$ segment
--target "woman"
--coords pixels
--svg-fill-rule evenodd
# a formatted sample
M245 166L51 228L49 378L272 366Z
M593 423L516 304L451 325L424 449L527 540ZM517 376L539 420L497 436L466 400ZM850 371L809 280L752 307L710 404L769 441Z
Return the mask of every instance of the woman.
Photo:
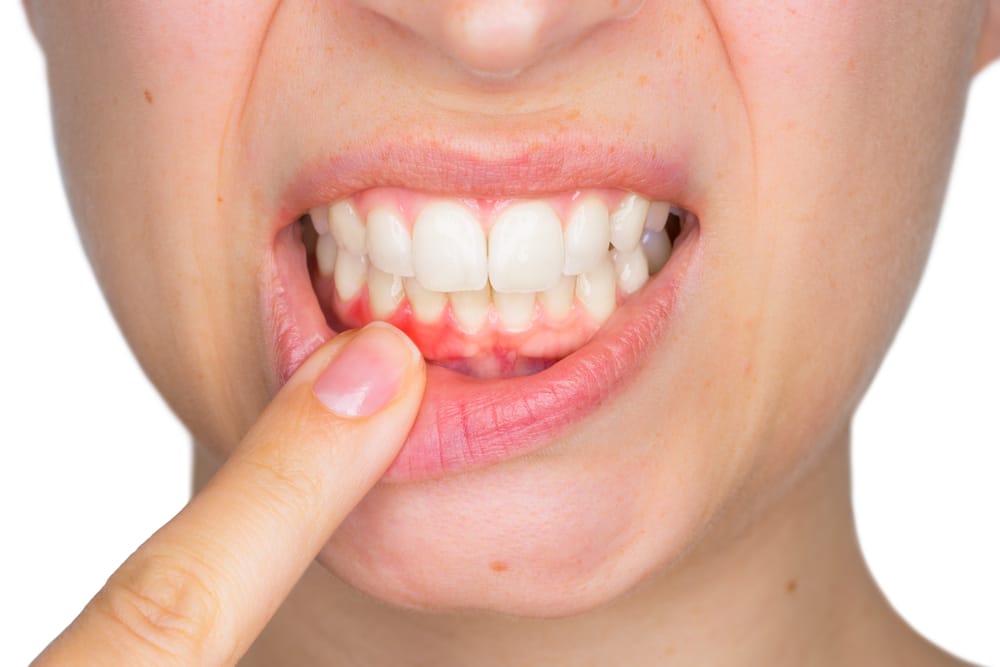
M70 201L94 269L139 360L199 443L197 498L138 550L37 662L173 663L369 664L955 664L896 617L865 572L850 516L847 461L850 419L910 301L931 242L969 80L1000 51L1000 2L670 2L411 3L386 1L254 3L119 3L69 8L28 1L29 17L48 58L56 129Z

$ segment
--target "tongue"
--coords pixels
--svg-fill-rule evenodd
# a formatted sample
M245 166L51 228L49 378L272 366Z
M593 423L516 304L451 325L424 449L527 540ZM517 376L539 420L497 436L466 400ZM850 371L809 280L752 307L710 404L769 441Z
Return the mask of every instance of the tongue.
M355 297L345 301L339 296L331 278L322 278L313 274L314 286L323 311L332 328L339 330L359 327L375 319L387 321L406 333L421 350L427 360L473 377L491 378L520 376L540 372L585 344L599 328L599 324L578 301L568 314L555 322L537 302L530 323L513 331L502 323L495 306L491 304L482 324L474 331L462 325L449 303L434 322L417 318L409 301L404 297L395 312L386 317L373 316L368 290L360 289Z

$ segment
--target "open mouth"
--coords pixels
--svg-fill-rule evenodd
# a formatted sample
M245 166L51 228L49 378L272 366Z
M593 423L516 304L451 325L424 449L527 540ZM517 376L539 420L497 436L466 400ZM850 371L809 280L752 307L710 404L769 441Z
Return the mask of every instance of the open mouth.
M429 361L473 377L498 378L541 372L584 345L624 302L665 266L683 225L692 223L691 214L666 202L653 202L632 192L589 190L540 199L496 200L437 198L393 188L375 188L312 211L300 220L312 283L325 319L333 331L359 327L373 320L388 321L409 335Z
M430 478L505 460L538 448L593 411L635 372L666 326L698 236L698 217L679 206L622 189L590 188L541 197L491 199L432 195L396 187L372 187L310 210L279 232L275 247L275 274L269 308L279 376L286 379L309 353L339 332L377 320L390 322L411 337L429 362L425 399L409 439L385 475L386 481L411 481Z

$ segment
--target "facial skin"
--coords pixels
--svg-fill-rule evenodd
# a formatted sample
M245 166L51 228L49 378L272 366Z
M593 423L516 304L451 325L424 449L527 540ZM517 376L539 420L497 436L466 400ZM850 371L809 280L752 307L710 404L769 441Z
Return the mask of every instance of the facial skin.
M375 142L461 145L488 161L523 154L526 146L555 139L598 140L668 160L679 154L689 174L682 203L700 217L698 253L669 328L637 377L548 447L502 464L416 484L382 484L373 490L329 542L318 560L349 584L389 604L437 612L488 611L534 617L560 617L624 605L626 594L710 562L719 549L737 553L746 531L796 498L815 510L824 497L800 489L805 482L843 491L850 419L910 303L933 237L969 81L996 44L985 2L690 0L637 3L514 2L545 14L536 41L517 33L476 33L475 13L502 3L396 2L177 2L29 3L29 13L48 60L55 125L66 186L88 256L117 318L147 373L204 449L221 458L235 446L276 389L258 286L270 256L284 193L305 165L359 151Z

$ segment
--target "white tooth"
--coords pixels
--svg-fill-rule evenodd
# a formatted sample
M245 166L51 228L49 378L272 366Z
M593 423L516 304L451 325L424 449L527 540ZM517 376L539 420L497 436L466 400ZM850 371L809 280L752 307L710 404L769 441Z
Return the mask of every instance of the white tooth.
M317 239L315 252L319 274L325 277L334 274L337 255L337 246L335 241L331 235L327 234L322 234Z
M572 276L563 276L560 281L553 287L540 293L539 299L548 317L553 321L559 321L565 319L569 314L572 308L575 296L576 277Z
M550 288L557 283L561 275L564 261L562 226L557 214L548 204L541 202L529 202L514 205L501 212L489 233L488 252L489 280L494 291L508 293L532 293Z
M352 203L348 200L343 200L332 205L329 210L329 220L331 231L338 244L351 253L358 256L366 254L367 250L366 243L366 231L364 223L358 215Z
M403 281L401 277L392 275L373 267L369 267L368 280L369 299L372 316L377 319L387 319L396 312L404 297Z
M671 209L671 206L669 202L656 201L651 203L649 207L645 222L645 229L650 230L659 231L664 229Z
M509 293L493 292L493 301L499 319L505 330L512 332L524 331L529 328L533 319L535 308L535 293Z
M656 231L646 230L643 234L641 241L641 247L646 257L650 275L657 273L667 262L671 254L672 246L670 239L666 231Z
M595 320L602 324L616 308L616 280L614 266L610 258L606 256L593 270L578 276L576 284L576 296Z
M357 255L342 250L338 254L334 275L334 282L338 296L344 301L349 301L355 297L366 282L368 266L367 258L363 255Z
M438 321L442 314L447 303L447 297L445 293L427 290L414 278L407 278L402 282L415 318L424 323L432 323Z
M616 210L610 216L611 236L611 242L615 248L625 251L631 251L638 245L650 204L649 200L634 193L630 193L624 197Z
M581 202L572 212L564 234L565 260L563 271L566 275L577 275L594 267L605 255L611 240L608 210L601 199L590 197Z
M388 208L377 208L368 214L367 225L367 252L371 263L382 271L399 276L409 277L414 276L412 256L412 244L410 235L398 213Z
M487 267L486 239L481 226L471 212L458 203L441 201L433 203L424 208L415 221L413 231L413 261L416 278L425 289L443 292L452 292L480 290L486 286L488 272Z
M329 232L328 214L329 210L326 206L310 209L309 214L317 234L322 236Z
M468 333L476 333L481 328L487 317L491 299L491 289L487 286L479 290L451 292L448 296L455 317L461 329Z
M649 273L646 257L641 246L629 252L613 251L612 253L618 285L625 294L631 294L638 290L648 281Z

